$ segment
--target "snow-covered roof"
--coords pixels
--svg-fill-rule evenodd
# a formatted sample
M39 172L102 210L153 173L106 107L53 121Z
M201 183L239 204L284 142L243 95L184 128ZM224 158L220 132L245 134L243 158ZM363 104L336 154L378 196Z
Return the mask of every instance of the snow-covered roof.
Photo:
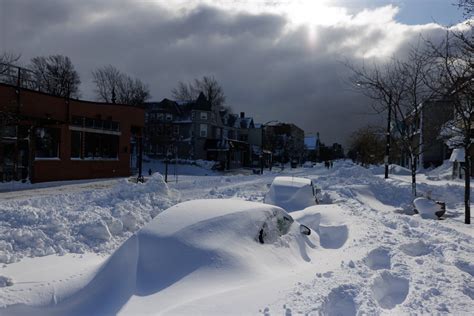
M452 153L450 157L449 161L454 162L465 162L464 155L465 157L465 153L464 148L455 148Z
M291 177L284 176L280 177L275 177L272 184L275 185L283 186L302 187L309 185L311 185L311 180L306 178L296 177Z

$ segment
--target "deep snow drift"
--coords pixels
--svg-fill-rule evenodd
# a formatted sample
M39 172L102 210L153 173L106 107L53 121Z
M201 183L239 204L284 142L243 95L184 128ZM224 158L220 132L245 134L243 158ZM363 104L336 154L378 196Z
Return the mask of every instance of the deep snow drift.
M158 175L143 185L120 180L105 188L76 191L69 189L60 194L33 197L26 194L0 202L1 215L0 238L5 244L0 253L9 256L11 262L27 256L41 256L45 254L75 252L74 244L85 254L28 258L6 265L0 271L4 286L0 288L0 303L10 309L0 310L0 314L13 312L12 304L46 305L34 312L69 310L76 302L86 312L99 313L103 311L128 315L145 314L278 314L344 315L367 314L469 314L474 308L474 240L472 226L463 225L463 182L448 180L446 168L418 175L420 195L445 202L447 211L442 220L424 219L413 212L410 178L402 168L391 168L395 173L387 181L376 169L366 169L348 162L338 161L331 170L318 165L313 168L274 170L263 175L204 175L201 167L193 176L192 166L179 180L166 186ZM210 224L205 220L182 231L179 238L158 220L165 212L158 216L164 209L179 202L197 199L230 199L237 206L239 200L261 202L274 176L309 177L322 191L324 204L291 213L293 218L311 228L314 233L306 239L288 233L270 244L260 244L243 224L243 220L259 220L247 215L228 222L230 226L220 225L226 216ZM168 254L157 258L151 252L143 264L152 270L136 269L141 247L136 246L142 233L132 234L156 216L160 232L151 239L146 250L158 239ZM101 230L85 229L87 223L95 223L99 218L106 225L110 235ZM123 227L130 227L126 213L135 219L133 229L114 230L113 219L120 221ZM27 240L11 234L11 230L34 231L37 235ZM103 255L119 248L102 267L103 257L92 256L91 251ZM95 290L108 292L103 296L93 296ZM21 215L33 208L36 216ZM183 214L183 222L194 218ZM125 287L117 286L117 282L129 285ZM61 264L68 269L56 268ZM161 271L154 270L158 264Z
M15 262L26 256L42 256L54 254L75 253L83 253L87 251L108 252L114 249L134 232L162 211L175 203L178 197L177 193L169 190L161 175L157 173L144 184L131 182L127 179L116 180L111 187L99 190L93 185L88 189L78 192L67 192L63 194L52 194L38 197L30 196L24 198L4 200L0 204L0 263L10 263Z
M21 304L12 306L5 310L6 314L65 315L94 315L115 314L124 307L129 314L150 313L159 310L163 311L162 292L177 291L175 285L179 282L181 287L187 286L190 290L197 286L208 295L241 286L246 282L251 282L278 271L283 272L287 269L311 261L312 250L318 242L317 235L304 236L299 231L299 226L295 221L283 229L282 224L286 212L277 207L260 203L222 199L220 200L198 200L179 204L165 211L127 240L96 273L91 282L69 297L59 291L55 293L56 298L65 297L52 302L35 302L35 304L47 304L42 307L33 307ZM202 297L203 293L187 290L186 300ZM259 242L259 230L265 230L265 244ZM143 307L143 297L146 297L147 305Z

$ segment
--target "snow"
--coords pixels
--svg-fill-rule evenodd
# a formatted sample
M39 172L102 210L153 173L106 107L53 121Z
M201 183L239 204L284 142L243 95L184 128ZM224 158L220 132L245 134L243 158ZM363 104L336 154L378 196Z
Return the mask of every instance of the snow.
M62 194L53 194L59 191L53 184L49 194L27 195L21 195L16 199L12 199L10 195L4 194L9 199L4 199L0 204L0 263L10 263L15 262L25 257L35 257L56 254L94 252L110 252L142 226L163 210L174 204L178 194L169 189L159 173L149 178L146 184L134 183L125 178L106 183L111 186L97 191L97 182L91 182L89 189L84 188L80 191L72 190Z
M264 203L275 205L281 207L289 212L302 209L315 204L314 188L310 179L298 177L285 177L279 176L274 179L264 199Z
M454 148L449 160L451 162L465 162L465 152L464 148Z
M443 215L442 207L434 201L426 198L421 197L417 198L413 201L413 203L415 208L420 215L421 217L431 219L437 219L441 216Z
M427 220L413 213L410 175L395 166L389 180L383 179L383 167L364 168L347 161L335 161L332 170L317 164L314 168L275 170L256 176L244 169L223 175L193 164L178 165L179 180L165 184L158 172L142 184L123 179L57 184L48 188L25 184L26 190L0 193L0 259L4 264L0 271L0 302L2 315L92 315L115 314L127 315L148 314L182 315L263 314L351 315L360 314L471 314L474 309L474 234L471 226L463 224L463 183L444 176L447 166L417 174L419 195L446 202L447 211L442 220ZM259 229L279 208L261 203L274 178L279 176L309 178L322 189L324 203L290 212L295 221L286 235L275 234L279 221L267 223L268 243L258 243ZM310 237L299 234L298 222L312 229ZM149 165L163 166L150 160Z

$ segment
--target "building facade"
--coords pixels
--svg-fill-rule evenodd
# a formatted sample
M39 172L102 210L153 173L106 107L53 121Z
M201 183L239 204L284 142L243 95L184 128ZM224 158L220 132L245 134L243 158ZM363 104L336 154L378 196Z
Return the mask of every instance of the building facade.
M0 83L0 181L19 180L29 180L34 182L127 176L136 171L144 121L144 109L125 105L98 103L58 97L20 87Z

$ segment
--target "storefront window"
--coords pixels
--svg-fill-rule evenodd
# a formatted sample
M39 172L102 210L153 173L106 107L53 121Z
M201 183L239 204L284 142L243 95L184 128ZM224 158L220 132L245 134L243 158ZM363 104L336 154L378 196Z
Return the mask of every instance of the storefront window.
M76 131L71 131L71 158L81 158L82 136L82 132Z
M115 135L102 134L96 133L89 133L84 133L85 137L84 150L84 158L93 159L114 159L118 158L118 154L119 136Z
M36 150L35 155L36 158L59 158L60 129L56 128L36 128L36 137L35 146Z

